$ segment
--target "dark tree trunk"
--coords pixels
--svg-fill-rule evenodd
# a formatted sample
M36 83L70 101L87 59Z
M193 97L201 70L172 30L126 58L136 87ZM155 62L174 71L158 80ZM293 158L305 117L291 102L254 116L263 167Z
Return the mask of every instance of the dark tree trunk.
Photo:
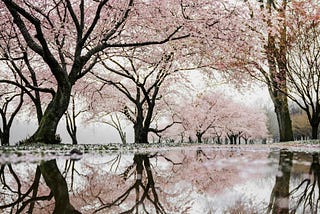
M151 106L149 106L147 115L145 118L143 112L143 108L141 104L138 105L136 105L137 109L135 110L137 111L136 120L134 124L134 132L135 136L134 137L135 141L133 142L140 144L146 143L147 144L149 143L148 139L148 135L151 121L152 117L151 117L153 109L153 107Z
M0 133L0 137L1 145L4 146L9 146L10 132L10 126L9 128L7 127L3 127L3 130L1 134Z
M40 142L48 144L55 144L60 143L60 140L56 138L56 132L58 124L60 120L63 116L67 109L70 99L72 86L70 82L65 82L63 85L59 85L57 92L52 100L49 104L45 111L41 120L38 128L31 138L30 138L28 142L33 142L37 143Z
M233 139L231 135L228 135L229 143L229 144L233 144Z
M72 135L70 135L72 139L72 143L73 145L77 145L78 143L77 138L75 133Z
M270 32L268 32L268 43L266 47L267 59L268 59L269 75L266 80L268 84L269 92L273 102L275 108L275 112L277 116L280 138L280 142L291 141L293 140L292 124L289 111L288 104L286 79L287 73L287 60L286 56L287 52L287 35L286 24L278 25L279 29L280 38L276 39L274 35ZM282 6L281 10L278 10L279 15L285 20L286 14L286 1L282 1ZM274 4L273 6L272 1L267 1L267 8L271 15L274 8ZM271 16L267 21L268 26L273 27Z
M198 143L202 143L202 138L203 134L198 132L197 131L196 135Z
M71 117L67 112L66 117L66 122L67 126L66 124L67 131L72 140L72 144L75 145L79 144L78 143L77 138L77 127L75 123L73 124L72 119L75 122L75 118L69 118Z
M317 124L312 124L312 139L318 139L318 131L319 123Z
M77 130L76 117L80 114L76 114L75 109L76 104L75 103L75 99L73 95L71 101L72 106L72 110L70 114L68 111L68 109L65 114L66 124L67 131L72 140L72 144L75 145L79 144L78 143L77 136Z
M143 126L141 123L136 123L138 124L134 124L134 132L135 136L134 136L135 141L134 142L139 144L144 143L148 143L148 130L144 127Z
M219 144L222 144L221 141L220 137L218 135L217 140L218 145Z
M278 96L275 101L274 99L275 112L277 116L277 119L279 128L280 142L293 141L292 121L291 121L287 98L285 94L278 93L280 94L276 95Z
M80 213L79 211L75 210L75 209L71 204L69 199L69 195L66 181L65 180L58 168L56 162L56 160L52 160L41 163L40 168L42 174L45 181L47 185L50 189L51 190L55 200L55 207L53 213L54 214L76 214Z

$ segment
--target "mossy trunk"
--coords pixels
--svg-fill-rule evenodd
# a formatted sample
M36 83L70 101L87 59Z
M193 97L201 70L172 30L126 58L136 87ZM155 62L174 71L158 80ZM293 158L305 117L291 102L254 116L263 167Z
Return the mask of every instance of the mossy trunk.
M274 101L275 111L277 118L279 128L280 142L293 141L292 121L291 121L289 109L286 95L279 93L276 101Z
M53 99L49 104L45 111L41 120L38 128L31 138L27 142L33 142L37 143L39 142L49 144L55 144L60 143L60 139L57 139L56 134L57 127L60 120L62 118L68 107L70 99L72 87L70 83L66 83L62 85L58 86L58 90Z
M267 10L270 15L267 21L267 25L271 28L277 27L278 38L270 31L268 33L268 38L266 48L267 59L268 61L269 74L268 76L265 74L268 85L270 95L274 104L275 110L277 117L279 128L280 142L291 141L293 140L292 124L289 111L287 93L288 93L287 86L287 27L285 22L279 22L276 27L272 21L273 16L272 15L275 10L274 6L273 1L267 1ZM277 10L278 16L282 18L282 20L286 20L286 15L287 1L285 0L281 2L281 7Z

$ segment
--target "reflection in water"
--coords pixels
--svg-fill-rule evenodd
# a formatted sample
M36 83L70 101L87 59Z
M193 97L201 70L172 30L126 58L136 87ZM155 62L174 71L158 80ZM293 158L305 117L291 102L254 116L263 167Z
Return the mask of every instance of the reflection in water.
M79 213L70 203L68 190L65 178L63 177L58 168L55 160L51 160L49 161L42 161L40 165L36 166L35 175L33 181L30 180L31 184L29 188L22 185L28 185L24 179L31 177L31 173L26 175L27 176L23 178L18 176L17 172L13 168L11 164L5 164L1 166L0 175L1 173L1 183L5 192L1 198L3 205L1 203L0 209L6 210L11 213L33 213L35 210L35 204L44 201L49 201L54 197L54 207L52 213L60 214L69 213ZM40 180L41 174L43 178L50 191L47 195L38 196L39 190L42 190L42 186L40 186Z
M268 213L278 214L279 213L283 214L288 213L318 213L319 208L320 194L320 174L319 153L308 154L307 158L312 157L308 172L307 178L306 178L294 185L291 185L293 187L290 191L290 185L292 179L290 179L293 165L293 161L294 153L286 150L281 150L279 160L279 171L276 177L274 186L271 195L270 202L268 208ZM304 156L307 154L301 153L295 153L296 157Z
M268 208L268 212L266 213L271 213L271 209L273 214L280 213L289 213L289 184L291 174L292 162L293 155L292 152L288 152L287 150L281 150L280 152L279 163L279 171L277 175L276 176L274 187L273 187Z
M239 148L217 149L208 148L202 149L189 149L143 154L120 154L86 155L79 161L56 159L39 163L2 164L0 168L0 213L317 213L319 208L319 188L320 176L319 153L295 153L285 150L269 155L268 151L247 151ZM258 194L272 190L266 198L248 197L249 188L237 188L241 186L245 187L261 180L266 180L267 186L261 186L252 190ZM301 173L303 176L293 176Z
M293 206L292 211L295 212L300 208L305 213L318 213L319 208L320 194L320 170L319 157L319 153L316 153L312 154L312 162L309 170L308 177L304 179L301 183L290 192L291 197L296 200L294 201L297 203Z
M132 185L125 189L121 195L113 200L113 202L105 204L94 212L98 212L107 208L111 208L114 206L121 206L126 200L133 191L135 195L135 202L132 206L127 208L127 210L121 213L139 213L139 207L145 212L143 213L148 213L147 208L145 202L148 201L153 205L155 210L159 213L166 213L159 199L152 172L149 156L145 154L135 154L133 158L134 162L132 166L131 164L123 174L124 179L127 180L129 172L133 170L130 174L135 174L135 179ZM145 181L143 181L143 175L147 175Z
M54 208L53 213L59 214L66 213L75 213L73 214L80 213L80 212L76 210L75 209L70 203L68 190L66 181L65 179L60 172L57 166L56 161L57 160L52 160L48 161L45 161L40 164L40 170L43 177L46 183L46 184L50 189L55 201L55 204Z

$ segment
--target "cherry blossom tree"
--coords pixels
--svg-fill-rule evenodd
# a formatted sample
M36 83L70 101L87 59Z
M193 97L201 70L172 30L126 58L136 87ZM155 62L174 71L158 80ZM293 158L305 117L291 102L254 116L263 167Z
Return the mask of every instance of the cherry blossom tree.
M10 136L10 132L13 122L15 118L22 106L24 100L23 99L24 95L23 91L19 90L19 88L13 87L4 86L4 84L0 84L0 91L1 89L0 98L0 112L1 118L0 137L1 145L9 145Z
M229 104L227 112L229 113L229 117L224 120L223 122L226 134L229 138L231 144L237 144L237 139L240 145L241 139L244 139L246 144L248 143L248 140L253 140L264 139L268 137L267 122L267 118L264 112L260 110L253 107L249 107L245 105L240 103L235 102Z
M150 48L143 48L128 50L124 50L122 54L111 57L109 56L101 62L104 71L98 67L91 72L102 84L98 93L106 94L103 88L106 87L107 91L113 90L116 96L113 98L117 104L115 109L120 110L134 126L135 143L148 143L148 132L159 133L172 126L174 122L168 124L162 128L155 127L155 118L160 114L165 111L166 99L170 94L175 92L174 83L179 80L183 80L182 72L183 68L181 63L176 62L184 59L181 57L176 60L177 52L171 52L169 47L164 48L158 47L155 50ZM146 53L153 57L148 58L144 57ZM107 87L112 87L111 89Z
M24 106L28 106L31 114L36 113L38 123L40 123L43 113L43 109L48 103L48 99L50 99L50 93L53 97L54 93L53 88L54 86L51 81L53 79L48 75L40 76L44 69L39 62L39 58L29 49L23 46L22 42L18 38L18 33L11 22L10 26L6 23L1 24L0 41L0 58L2 63L1 66L9 72L1 73L0 82L3 84L8 84L19 88L27 95ZM11 27L11 30L7 29Z
M229 76L248 74L253 77L263 82L267 85L271 99L272 99L277 117L280 135L280 141L288 141L293 140L292 126L289 112L287 95L280 91L287 91L287 55L287 50L289 42L287 28L287 13L292 3L286 0L264 1L254 1L243 1L245 9L235 11L239 14L236 22L242 30L238 31L238 35L240 42L229 42L225 43L224 52L225 59L219 69L229 70ZM234 79L238 79L242 80L244 79L239 77Z
M318 139L318 129L320 121L320 89L319 91L320 79L319 77L320 73L320 17L319 13L320 9L318 2L312 1L308 1L304 2L295 2L294 7L290 15L293 17L289 27L291 43L288 49L288 60L287 65L288 69L287 74L287 78L289 89L285 92L291 100L297 104L307 115L310 124L312 128L312 139Z
M317 138L317 128L319 124L317 105L318 82L317 75L318 54L319 22L319 5L317 1L292 1L282 0L280 1L267 1L267 3L261 2L261 10L252 10L252 16L260 17L258 13L253 11L265 11L265 15L258 19L264 20L266 28L262 28L267 32L267 36L262 35L262 42L264 41L265 46L264 50L266 58L265 63L261 60L252 63L263 76L264 80L268 85L271 97L274 103L280 127L280 141L284 139L284 134L287 133L287 140L291 140L291 131L289 125L290 122L288 110L287 97L294 101L303 109L307 112L308 118L313 129L313 138Z
M81 110L77 111L76 108L77 104L76 103L76 97L75 99L76 94L72 94L71 97L71 101L69 104L70 106L68 110L66 111L65 116L66 124L66 128L68 133L71 138L72 142L74 145L78 144L77 133L77 121L76 123L77 117L78 117L82 114L80 113L86 112L86 110Z
M185 99L185 102L181 103L176 106L176 113L179 121L181 121L182 128L188 133L185 135L192 136L196 136L198 143L202 143L202 138L205 134L210 133L211 129L217 128L221 125L223 120L226 120L228 116L228 112L224 111L227 104L227 99L220 94L216 93L211 93L206 91L196 95L190 99Z
M181 124L176 125L174 129L167 132L164 136L169 137L172 132L176 132L180 133L184 132L184 136L194 139L196 137L198 143L201 143L203 137L210 138L216 138L217 143L221 143L222 138L229 137L231 144L236 144L236 140L245 139L246 143L250 139L261 139L267 137L267 119L264 113L251 107L248 107L240 103L234 101L229 97L220 92L213 92L208 90L197 94L188 98L184 98L184 102L174 105L173 111L176 116L175 120L181 122Z
M174 22L169 24L159 25L159 20L157 16L162 16L158 12L152 19L142 12L153 8L153 12L158 11L163 8L144 2L134 2L133 0L123 1L86 1L74 2L69 0L56 2L1 0L1 13L5 16L0 25L13 22L15 30L20 34L18 39L23 42L23 46L31 49L41 60L41 62L46 70L43 75L53 75L55 83L54 96L46 108L37 130L30 139L37 142L42 141L48 143L56 143L55 134L58 123L68 107L72 88L75 83L89 72L96 63L98 58L98 53L106 49L110 50L116 47L128 47L159 44L172 40L186 37L189 34L177 35L182 26ZM157 26L156 30L151 30L153 26ZM166 16L166 21L170 18Z

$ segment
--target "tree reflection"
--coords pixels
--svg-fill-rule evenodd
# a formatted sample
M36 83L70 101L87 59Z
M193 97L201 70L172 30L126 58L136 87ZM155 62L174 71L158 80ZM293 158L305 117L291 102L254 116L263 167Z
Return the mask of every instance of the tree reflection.
M319 153L312 154L312 161L309 168L308 176L304 179L290 191L289 187L294 185L292 183L290 186L290 180L293 163L293 158L294 156L292 152L285 150L280 151L279 167L279 171L276 177L275 184L272 191L268 208L268 213L278 214L279 213L283 214L288 213L318 213L319 209L320 193L320 174ZM301 153L297 153L296 157L304 160L308 157L302 157L305 156Z
M34 208L35 202L42 200L50 200L53 196L50 194L46 196L38 197L37 196L39 185L41 174L39 166L36 170L33 182L29 188L24 192L22 191L23 186L18 175L13 168L11 164L5 164L1 166L0 173L1 178L0 180L4 190L5 189L8 191L7 196L12 196L10 197L15 199L8 203L0 206L0 210L1 209L11 208L11 213L21 213L29 205L28 213L32 213ZM4 199L1 200L5 201ZM7 167L7 172L6 170Z
M296 212L299 207L301 207L303 211L303 213L318 213L319 208L320 194L320 170L319 157L319 153L314 153L312 156L312 162L310 166L308 178L304 179L298 186L291 191L292 198L295 199L296 203L294 207L293 205L292 212Z
M289 188L291 172L292 164L292 160L293 156L292 152L290 152L286 150L281 150L280 152L279 165L279 170L276 176L276 179L274 187L273 187L271 195L267 213L278 214L282 214L289 213Z
M125 211L121 213L139 213L140 207L145 213L149 213L146 206L146 201L149 201L154 207L157 213L165 213L164 207L162 205L159 199L158 194L153 175L149 158L148 154L135 154L133 159L134 163L128 167L126 171L123 173L124 179L128 179L129 175L135 174L135 180L133 184L125 191L118 197L110 203L105 204L95 211L95 213L104 209L113 207L114 206L119 206L127 200L129 195L133 192L135 193L135 203ZM144 174L146 177L144 180Z
M40 164L40 169L44 179L47 185L50 189L53 196L55 200L55 205L53 213L55 214L74 213L80 213L79 211L75 210L75 209L71 204L69 199L69 195L66 181L65 179L60 172L57 166L56 161L57 160L52 160L48 161L45 161Z
M66 181L57 167L56 160L51 160L49 161L42 161L40 165L36 166L35 174L32 180L30 180L31 176L25 174L27 170L19 174L14 169L11 164L7 164L1 165L0 172L0 181L3 189L1 198L2 204L0 204L0 210L12 213L43 213L43 209L50 207L49 201L54 197L54 204L53 213L61 214L68 213L80 213L70 203ZM41 174L50 191L48 191L40 185L41 183ZM26 187L31 181L32 183L27 189ZM43 202L43 208L38 202ZM36 203L41 207L35 207Z

